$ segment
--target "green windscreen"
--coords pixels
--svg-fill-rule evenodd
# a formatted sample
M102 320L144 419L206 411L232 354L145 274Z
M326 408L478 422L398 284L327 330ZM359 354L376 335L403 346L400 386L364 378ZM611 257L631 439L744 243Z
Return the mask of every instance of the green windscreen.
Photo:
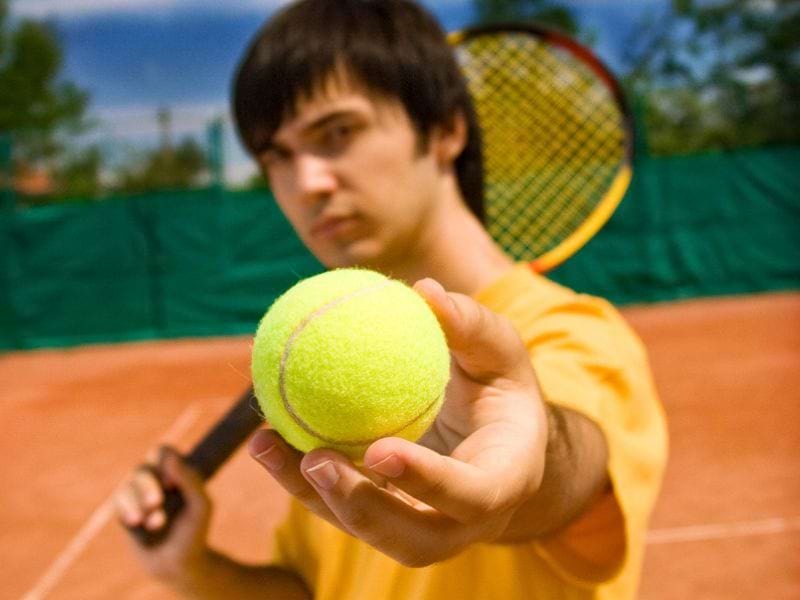
M233 192L211 189L16 209L11 200L0 198L0 349L20 349L166 337L249 334L274 298L299 279L323 269L303 247L267 192ZM635 166L632 186L610 222L585 248L549 276L581 292L599 295L622 304L800 288L800 147L785 147L703 155L641 159Z

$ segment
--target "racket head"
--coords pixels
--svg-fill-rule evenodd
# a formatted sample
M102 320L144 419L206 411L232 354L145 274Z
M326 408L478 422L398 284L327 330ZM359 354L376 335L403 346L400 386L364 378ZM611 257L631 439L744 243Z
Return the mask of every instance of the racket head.
M467 82L482 131L484 150L485 205L486 225L491 235L515 260L528 261L536 272L547 272L562 263L585 245L610 218L631 182L634 147L633 119L621 87L610 70L586 47L558 31L540 25L515 23L482 26L451 33L449 39Z

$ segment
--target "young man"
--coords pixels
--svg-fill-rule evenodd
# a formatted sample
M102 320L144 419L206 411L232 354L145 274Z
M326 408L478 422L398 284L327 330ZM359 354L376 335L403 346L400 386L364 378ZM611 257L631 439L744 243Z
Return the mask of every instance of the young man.
M430 303L446 334L454 363L444 408L429 432L416 444L395 438L380 439L368 449L361 469L329 449L301 455L271 430L261 430L249 441L250 454L294 497L289 516L277 534L275 564L258 567L240 565L206 546L210 508L200 479L169 449L157 466L167 484L181 488L188 503L162 546L136 550L149 569L192 598L250 598L429 599L634 598L641 563L646 523L658 490L666 452L664 424L642 346L610 305L599 299L575 294L517 265L493 242L480 223L480 148L469 97L439 26L425 11L407 0L305 0L283 9L258 35L238 71L233 107L242 138L268 177L277 201L302 240L327 267L362 265L409 282ZM163 522L160 487L149 470L139 470L118 495L119 515L126 524L158 528Z

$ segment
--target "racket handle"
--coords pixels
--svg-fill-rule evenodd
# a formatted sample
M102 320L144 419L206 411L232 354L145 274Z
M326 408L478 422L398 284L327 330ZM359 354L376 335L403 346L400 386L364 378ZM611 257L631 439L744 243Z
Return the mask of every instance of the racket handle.
M251 386L239 398L233 406L202 439L184 459L186 463L198 473L203 480L208 480L251 434L263 423L263 419L253 405L253 390ZM150 530L140 526L127 528L142 546L151 547L156 546L166 538L173 522L185 505L184 499L180 491L174 488L166 488L161 481L161 486L164 493L164 509L166 517L165 523L160 529Z

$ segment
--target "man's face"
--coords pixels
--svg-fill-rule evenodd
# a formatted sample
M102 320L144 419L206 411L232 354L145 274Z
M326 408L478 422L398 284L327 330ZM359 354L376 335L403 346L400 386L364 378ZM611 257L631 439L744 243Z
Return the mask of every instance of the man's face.
M357 265L379 269L394 264L415 249L438 195L441 173L432 146L424 153L419 150L417 135L409 118L399 103L375 100L352 86L332 84L323 93L300 103L295 117L284 122L274 135L271 146L258 157L280 207L302 240L321 262L330 268Z

